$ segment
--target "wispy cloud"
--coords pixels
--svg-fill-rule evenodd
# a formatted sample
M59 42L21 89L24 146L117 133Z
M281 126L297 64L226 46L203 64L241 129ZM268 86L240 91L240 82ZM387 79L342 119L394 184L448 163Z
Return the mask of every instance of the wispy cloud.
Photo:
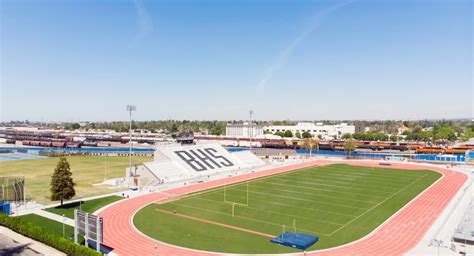
M137 22L138 28L137 33L134 39L134 42L138 42L140 41L148 35L153 32L153 24L149 14L142 1L143 0L133 0L134 6L136 10L138 18Z
M311 21L305 29L295 38L290 42L290 44L279 53L275 61L266 69L257 86L257 90L264 90L269 81L272 79L275 72L285 66L289 58L294 50L303 40L320 26L322 22L322 20L333 12L342 7L358 0L350 0L333 5L322 10L314 14Z

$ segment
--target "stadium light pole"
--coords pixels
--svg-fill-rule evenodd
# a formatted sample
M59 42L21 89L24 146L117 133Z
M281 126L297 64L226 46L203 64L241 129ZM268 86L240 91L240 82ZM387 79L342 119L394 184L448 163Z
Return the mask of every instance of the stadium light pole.
M249 113L250 121L249 126L249 130L250 146L250 152L252 149L252 120L253 110L250 110Z
M127 105L127 111L129 111L129 132L129 172L132 173L132 112L137 110L135 105Z

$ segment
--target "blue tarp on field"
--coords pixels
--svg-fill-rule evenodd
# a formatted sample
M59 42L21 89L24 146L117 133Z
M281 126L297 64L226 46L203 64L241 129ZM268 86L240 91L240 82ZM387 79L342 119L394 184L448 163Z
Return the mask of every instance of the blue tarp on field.
M305 250L312 245L319 241L319 237L317 236L306 234L294 233L286 232L272 239L271 242L285 246L302 250Z

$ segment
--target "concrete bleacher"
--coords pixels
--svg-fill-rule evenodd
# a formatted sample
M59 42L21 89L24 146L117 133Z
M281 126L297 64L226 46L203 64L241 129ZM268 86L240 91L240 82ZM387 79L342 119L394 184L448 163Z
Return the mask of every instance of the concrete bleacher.
M244 151L231 153L221 146L214 143L209 144L187 145L166 145L156 148L155 157L154 161L145 163L137 170L140 180L141 186L146 186L152 184L159 184L205 177L209 178L210 176L263 166L266 163L249 151Z

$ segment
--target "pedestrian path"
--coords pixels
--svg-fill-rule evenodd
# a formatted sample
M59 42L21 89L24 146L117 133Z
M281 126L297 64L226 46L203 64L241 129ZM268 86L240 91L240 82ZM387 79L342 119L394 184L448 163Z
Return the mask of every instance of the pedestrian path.
M74 220L69 218L58 215L44 210L35 210L31 212L34 214L36 214L49 219L62 223L64 222L67 225L74 226Z
M7 228L0 226L0 253L2 249L6 250L9 247L15 248L24 245L29 249L22 248L22 252L19 252L20 255L40 255L57 256L55 255L61 256L65 254L53 248L34 240L17 233ZM10 253L6 253L7 256Z

